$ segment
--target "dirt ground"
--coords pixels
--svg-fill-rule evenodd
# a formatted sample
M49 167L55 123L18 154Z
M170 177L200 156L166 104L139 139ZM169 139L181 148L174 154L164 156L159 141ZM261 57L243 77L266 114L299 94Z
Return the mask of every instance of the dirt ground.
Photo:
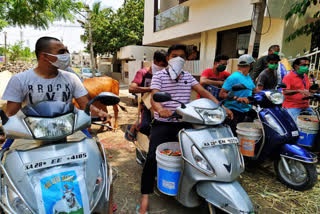
M126 96L128 95L127 88L120 88L121 105L125 106L128 112L124 112L120 110L118 119L119 125L118 129L114 131L103 132L98 135L101 141L107 150L109 162L117 173L117 177L114 183L114 201L117 206L116 214L129 214L134 213L140 198L140 180L142 168L135 160L135 148L132 143L128 142L124 139L124 132L128 124L134 123L137 119L137 107L131 105L131 100ZM277 180L271 167L267 168L259 168L252 171L243 173L239 180L243 187L247 192L259 214L306 213L320 213L320 184L318 183L313 189L302 193L288 189ZM160 193L155 189L155 193L151 195L149 213L154 214L179 214L206 213L205 207L195 208L186 208L181 205L173 198ZM108 107L109 113L113 112L111 107Z

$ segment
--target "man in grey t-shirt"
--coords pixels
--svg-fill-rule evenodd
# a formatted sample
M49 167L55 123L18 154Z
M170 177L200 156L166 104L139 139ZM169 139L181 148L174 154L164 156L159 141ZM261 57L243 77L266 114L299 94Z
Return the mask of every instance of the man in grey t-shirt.
M275 54L272 54L267 56L267 64L268 68L262 71L258 77L257 80L257 84L258 90L260 90L275 89L276 87L278 82L277 73L278 64L280 60L279 56Z
M35 49L38 62L38 66L37 67L13 76L9 82L2 97L3 100L7 100L7 104L6 113L8 117L14 115L22 108L22 103L31 104L35 104L39 102L51 100L71 103L73 98L75 98L81 109L85 109L86 106L90 99L89 94L88 93L79 79L76 75L66 71L61 70L58 68L64 68L68 66L70 62L70 56L67 49L58 39L50 37L42 37L37 41ZM110 119L108 114L92 105L91 106L91 111L93 115L98 116L102 118L106 117Z

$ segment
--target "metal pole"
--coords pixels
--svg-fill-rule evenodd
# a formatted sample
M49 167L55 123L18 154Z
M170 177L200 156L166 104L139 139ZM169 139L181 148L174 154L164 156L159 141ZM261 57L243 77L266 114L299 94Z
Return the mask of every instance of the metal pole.
M88 23L89 39L90 52L91 62L91 68L93 77L97 76L95 74L95 69L96 69L94 56L92 37L91 20L91 12L90 10L86 10L88 11Z
M4 32L4 36L5 48L5 69L7 69L7 32Z
M259 53L259 49L261 37L262 27L263 27L264 15L266 4L266 0L251 0L251 4L255 5L254 6L253 11L254 9L254 16L252 22L252 26L249 44L248 50L248 54L251 54L252 56L257 58Z

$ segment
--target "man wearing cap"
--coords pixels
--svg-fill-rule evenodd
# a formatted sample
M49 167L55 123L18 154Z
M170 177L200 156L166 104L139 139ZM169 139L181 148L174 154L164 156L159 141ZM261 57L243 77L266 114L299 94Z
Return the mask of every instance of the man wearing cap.
M225 101L224 103L225 107L229 109L233 112L234 118L233 120L226 120L226 122L231 128L235 136L236 134L236 125L241 122L255 116L255 112L251 111L251 105L249 105L249 101L247 97L251 96L253 92L257 92L255 86L249 74L250 69L255 61L251 55L246 54L239 57L238 67L238 71L233 73L228 77L224 83L220 92L219 96L224 99L227 97L229 91L232 91L232 86L239 84L243 84L248 90L235 91L234 94L236 100L232 101Z

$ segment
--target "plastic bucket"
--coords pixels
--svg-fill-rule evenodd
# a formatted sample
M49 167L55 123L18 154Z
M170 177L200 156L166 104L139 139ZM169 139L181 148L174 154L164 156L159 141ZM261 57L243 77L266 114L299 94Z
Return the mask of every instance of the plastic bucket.
M181 156L170 156L159 153L165 149L169 149L173 151L180 151L180 147L178 142L168 142L162 144L158 146L156 151L157 169L157 186L159 190L163 193L168 195L173 196L177 195L180 176L181 174L181 167L182 161Z
M240 151L242 155L250 157L254 157L255 153L255 145L262 135L262 128L261 124L257 123L240 123L238 124L237 125L237 130L236 130L240 144Z
M314 143L315 139L319 129L319 122L317 117L315 116L301 115L303 116L298 116L297 121L297 127L298 125L300 135L298 140L297 143L298 144L303 146L312 147Z

